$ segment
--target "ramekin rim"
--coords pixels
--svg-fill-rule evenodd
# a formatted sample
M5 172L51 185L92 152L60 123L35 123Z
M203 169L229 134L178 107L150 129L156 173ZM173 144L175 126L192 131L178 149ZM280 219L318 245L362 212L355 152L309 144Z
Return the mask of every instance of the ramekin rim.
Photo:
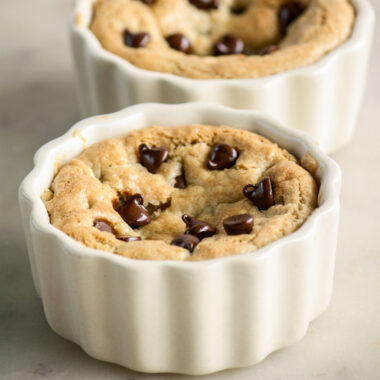
M315 140L305 132L285 127L265 113L253 110L238 110L220 105L203 102L190 102L192 103L178 104L144 103L129 107L111 114L94 116L83 120L75 124L63 135L43 145L36 153L34 157L34 168L24 179L19 188L19 199L27 199L31 204L30 223L41 232L53 237L59 241L70 254L83 257L94 256L103 258L125 266L148 265L162 265L166 267L175 267L184 269L234 262L255 262L261 260L278 251L281 247L305 238L312 233L319 219L339 206L339 190L341 178L341 172L339 166L330 158L320 150ZM77 133L93 127L129 117L134 114L142 112L149 107L167 108L174 109L193 109L198 111L202 109L213 112L226 112L238 115L245 114L245 116L265 123L264 128L271 128L281 132L285 135L287 140L302 144L306 147L308 152L317 160L323 172L319 191L323 190L324 200L299 229L288 235L252 252L201 261L149 260L143 260L131 259L108 252L87 247L76 241L51 224L47 217L47 211L39 193L34 188L34 184L40 176L47 157L53 149L73 139L73 132Z
M78 33L87 42L86 47L90 49L90 53L109 62L117 65L124 73L147 77L147 78L163 80L183 86L208 85L237 85L246 87L250 87L254 85L262 87L274 81L278 81L291 77L310 76L317 75L319 71L332 65L339 55L354 48L357 44L361 43L363 33L366 33L368 23L375 18L372 4L367 0L350 0L356 10L354 25L350 37L345 41L314 63L301 67L271 75L257 78L222 78L210 79L188 78L172 74L143 69L132 64L116 54L110 52L103 48L97 38L91 31L87 25L79 25L76 21L76 15L81 12L83 6L91 7L93 2L86 0L75 0L75 5L70 24L71 31Z

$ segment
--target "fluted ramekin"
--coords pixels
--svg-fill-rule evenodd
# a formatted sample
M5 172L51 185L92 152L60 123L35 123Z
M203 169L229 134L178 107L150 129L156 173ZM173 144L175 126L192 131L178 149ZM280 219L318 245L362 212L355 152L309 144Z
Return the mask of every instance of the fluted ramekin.
M214 79L208 80L190 79L163 73L144 70L134 66L120 57L105 50L89 29L92 15L92 0L77 0L71 28L71 42L77 77L78 89L82 111L85 116L113 112L130 105L145 102L180 103L194 101L208 101L239 109L254 109L266 112L285 124L310 133L317 139L322 149L329 154L345 146L353 135L364 88L374 24L374 12L368 0L352 0L357 12L355 23L351 38L316 63L305 67L258 79Z
M300 340L306 332L309 322L327 308L332 290L339 210L340 171L337 164L320 151L314 139L305 133L280 126L270 118L259 112L236 110L213 104L201 103L191 103L181 105L144 104L131 107L117 113L87 119L75 125L63 136L43 146L35 155L35 167L20 185L19 196L33 277L38 292L41 297L48 323L58 334L78 344L91 356L144 372L171 372L189 374L204 374L234 367L248 366L262 360L271 352ZM183 125L189 123L224 124L258 133L277 143L299 157L309 152L320 164L315 177L320 185L318 207L299 230L254 252L198 262L156 261L139 261L84 247L50 224L48 215L40 196L50 184L58 165L72 158L93 143L153 124L167 126Z

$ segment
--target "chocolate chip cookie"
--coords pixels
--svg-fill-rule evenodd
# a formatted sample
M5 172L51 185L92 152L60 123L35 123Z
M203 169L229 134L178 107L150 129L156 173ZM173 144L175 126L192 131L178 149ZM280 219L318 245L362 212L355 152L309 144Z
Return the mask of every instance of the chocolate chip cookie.
M105 49L120 56L140 68L192 78L256 78L270 75L312 64L346 40L350 35L356 16L350 0L151 0L97 0L94 5L92 22L90 28Z
M123 137L106 140L89 147L60 168L54 178L49 189L44 192L43 198L52 224L85 246L136 259L170 260L201 260L251 252L298 229L317 206L318 186L311 173L304 168L292 154L257 134L225 126L196 125L172 127L153 126L132 132ZM300 162L310 162L310 157Z

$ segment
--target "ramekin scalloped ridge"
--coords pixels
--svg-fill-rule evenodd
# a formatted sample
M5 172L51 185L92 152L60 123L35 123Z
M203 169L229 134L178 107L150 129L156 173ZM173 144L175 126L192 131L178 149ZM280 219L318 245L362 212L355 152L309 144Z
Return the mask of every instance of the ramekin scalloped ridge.
M353 135L364 88L374 24L374 12L368 0L352 0L357 11L355 25L350 38L316 63L297 69L262 78L252 79L192 79L140 69L120 57L105 50L90 30L88 26L91 20L93 0L77 0L70 30L73 55L82 110L85 115L113 112L130 105L145 102L180 103L195 101L208 101L240 109L255 109L269 113L279 121L310 133L316 138L324 151L331 153L343 147Z
M144 104L128 108L115 114L93 117L76 124L63 136L43 146L35 155L35 167L20 185L19 196L30 261L35 284L42 301L48 322L58 334L77 343L91 356L144 372L170 372L190 374L205 374L229 368L251 365L265 358L269 353L301 339L309 323L326 308L331 296L339 211L340 170L335 163L321 152L313 138L302 132L283 127L260 112L235 110L207 103L190 103L182 105ZM320 183L319 206L299 230L255 252L199 262L153 261L139 261L84 247L51 225L44 205L40 197L43 190L49 186L57 165L76 155L86 146L102 140L153 124L172 126L191 122L229 125L257 132L276 142L299 157L308 152L317 160L320 166L316 175Z

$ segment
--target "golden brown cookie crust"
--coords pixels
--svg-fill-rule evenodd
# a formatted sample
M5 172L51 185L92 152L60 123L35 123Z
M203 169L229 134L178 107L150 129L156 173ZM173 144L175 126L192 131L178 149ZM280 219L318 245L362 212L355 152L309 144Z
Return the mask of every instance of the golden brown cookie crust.
M188 125L170 128L155 126L135 131L123 137L104 141L87 148L78 156L60 168L49 189L42 196L52 224L76 240L91 248L103 250L131 258L161 260L201 260L249 252L253 251L298 229L317 206L317 185L311 174L299 165L294 156L259 135L225 126ZM142 194L145 200L144 204L152 213L152 222L146 226L133 230L114 209L113 204L120 193ZM217 228L217 234L202 240L191 255L186 249L170 245L173 238L185 232L185 225L181 218L182 214L187 214L209 223ZM243 195L242 190L245 185L258 183L264 176L270 176L274 187L275 205L264 211L260 211ZM226 143L239 149L239 157L233 168L217 171L208 170L205 163L214 143ZM157 147L164 146L169 148L169 159L161 165L157 174L152 174L139 163L138 146L142 143ZM256 220L251 234L227 236L222 223L227 216L251 213ZM144 240L135 242L122 242L111 233L101 231L94 227L95 220L107 221L119 236L139 236ZM174 187L175 179L183 170L188 187L180 189Z
M144 69L173 74L184 77L204 79L221 78L258 78L294 69L314 63L348 38L353 27L355 12L349 0L299 0L308 7L304 12L288 29L287 35L279 43L280 50L265 56L244 54L212 57L214 43L224 34L231 33L241 38L249 48L259 49L279 41L281 36L278 20L278 10L287 0L258 0L246 1L250 6L243 15L232 15L230 10L234 0L220 0L219 9L211 11L202 11L191 5L188 0L156 0L151 6L137 0L97 0L94 5L94 13L90 28L105 49L125 59L134 65ZM182 33L190 39L195 54L188 55L170 48L165 37L174 33ZM122 36L125 28L134 33L143 32L150 33L151 41L143 48L132 48L125 45Z

